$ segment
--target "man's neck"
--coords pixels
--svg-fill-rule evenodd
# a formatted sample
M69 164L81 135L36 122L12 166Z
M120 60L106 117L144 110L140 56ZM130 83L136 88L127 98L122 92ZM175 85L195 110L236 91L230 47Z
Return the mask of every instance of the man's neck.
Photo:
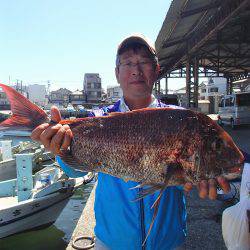
M140 109L148 107L152 101L152 97L150 96L146 98L134 99L130 99L126 97L124 97L124 100L126 104L130 110Z

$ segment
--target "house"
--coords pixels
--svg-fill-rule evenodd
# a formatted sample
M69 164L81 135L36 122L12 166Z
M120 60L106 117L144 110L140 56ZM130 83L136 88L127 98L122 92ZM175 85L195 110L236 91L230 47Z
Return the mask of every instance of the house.
M222 95L226 94L226 79L224 78L217 78L219 77L214 78L210 77L200 83L198 87L198 98L199 100L203 100L206 102L199 102L198 100L198 108L202 110L206 110L205 114L206 113L213 113L218 113L218 109L220 98ZM187 104L186 87L173 91L178 96L179 100L181 106L186 107L187 107ZM208 112L207 112L207 108L209 104L209 108Z
M78 105L82 105L80 104L86 103L86 96L84 92L77 89L76 91L72 92L69 96L69 101L73 106Z
M202 82L199 86L199 91L198 89L199 95L199 100L209 100L209 113L218 113L220 99L223 94L224 96L227 92L227 83L226 78L219 77L213 78L211 77L206 80Z
M121 88L118 84L117 86L108 86L107 89L107 101L110 102L115 102L121 98L123 93Z
M86 95L86 102L91 103L97 103L101 102L102 94L102 90L101 79L98 73L86 73L84 76L83 88Z
M211 97L215 96L219 96L223 95L227 93L227 89L226 87L227 83L226 78L213 78L211 77L204 81L199 85L199 99L202 100L208 100L210 96Z
M69 90L65 88L61 88L55 91L51 91L50 95L49 96L49 102L53 104L58 106L62 106L66 107L67 106L69 102L69 98L70 94L72 94L73 93Z

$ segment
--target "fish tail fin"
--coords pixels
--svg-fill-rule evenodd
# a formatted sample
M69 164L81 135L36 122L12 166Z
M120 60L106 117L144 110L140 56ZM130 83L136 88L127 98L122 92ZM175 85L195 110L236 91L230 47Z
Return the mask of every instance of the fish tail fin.
M12 129L31 130L32 130L39 125L47 121L48 121L48 117L45 111L40 108L36 105L31 102L25 97L14 89L6 85L0 83L0 86L4 92L5 92L10 103L12 114L12 116L1 123L0 124L0 130Z

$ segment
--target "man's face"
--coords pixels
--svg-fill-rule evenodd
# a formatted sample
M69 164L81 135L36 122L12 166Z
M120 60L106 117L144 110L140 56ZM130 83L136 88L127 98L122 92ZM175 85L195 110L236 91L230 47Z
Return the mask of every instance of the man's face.
M144 48L138 48L137 50L129 49L120 55L120 62L116 69L116 77L118 82L121 86L123 92L123 96L131 99L138 98L143 98L151 96L153 85L157 78L158 72L158 68L155 63L150 56L149 52Z

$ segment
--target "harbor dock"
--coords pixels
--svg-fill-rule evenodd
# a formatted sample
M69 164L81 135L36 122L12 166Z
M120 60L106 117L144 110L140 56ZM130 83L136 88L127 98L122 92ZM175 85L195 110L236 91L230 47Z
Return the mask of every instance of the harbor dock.
M96 182L91 192L84 209L79 219L76 227L73 233L70 241L66 250L75 250L76 248L72 247L75 245L81 247L86 247L87 245L91 244L91 240L82 240L79 238L84 237L88 237L93 238L94 236L95 217L94 212L94 207L95 193L97 182ZM93 248L88 248L91 249L95 249Z

